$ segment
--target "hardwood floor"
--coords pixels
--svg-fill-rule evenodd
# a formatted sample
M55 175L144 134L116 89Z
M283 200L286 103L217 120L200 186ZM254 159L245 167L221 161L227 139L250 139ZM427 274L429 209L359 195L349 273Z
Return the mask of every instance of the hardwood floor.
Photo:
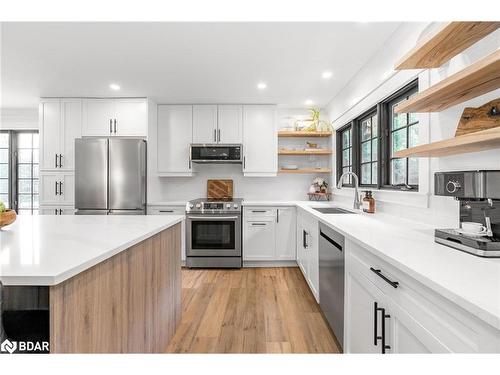
M238 270L182 270L182 320L166 352L172 353L340 353L336 341L325 321L315 300L298 268L247 268Z

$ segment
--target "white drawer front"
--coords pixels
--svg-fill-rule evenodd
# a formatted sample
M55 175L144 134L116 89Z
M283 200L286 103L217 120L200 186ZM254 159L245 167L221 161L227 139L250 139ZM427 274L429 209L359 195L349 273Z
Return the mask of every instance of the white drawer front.
M148 215L184 215L185 213L185 206L151 206L150 208L149 206L147 211Z

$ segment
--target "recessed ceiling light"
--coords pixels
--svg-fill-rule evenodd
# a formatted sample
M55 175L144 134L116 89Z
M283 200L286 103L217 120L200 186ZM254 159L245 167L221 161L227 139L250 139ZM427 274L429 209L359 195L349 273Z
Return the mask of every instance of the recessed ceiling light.
M264 82L260 82L257 84L257 88L261 90L263 90L267 88L267 84Z
M328 71L324 71L322 74L322 78L325 79L330 79L332 76L332 72Z
M116 91L120 90L121 87L119 87L121 86L115 83L111 83L109 86L110 89Z
M305 102L306 105L310 105L309 106L314 104L313 100L309 99L308 98Z

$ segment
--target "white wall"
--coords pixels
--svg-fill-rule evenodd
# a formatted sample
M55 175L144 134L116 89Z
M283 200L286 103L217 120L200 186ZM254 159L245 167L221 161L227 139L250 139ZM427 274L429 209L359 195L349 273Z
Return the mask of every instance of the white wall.
M4 108L0 110L0 129L5 130L29 130L38 129L38 108Z
M234 185L234 196L243 198L247 200L302 200L307 199L307 192L312 180L317 175L279 174L275 177L243 177L242 165L194 165L196 175L192 177L161 177L154 176L154 160L150 165L148 184L148 202L152 204L158 202L186 201L206 196L206 179L233 179ZM278 128L284 128L290 123L292 118L308 118L308 112L303 109L296 109L278 108ZM307 160L303 157L279 157L278 167L284 162L300 164L306 163L328 165L332 162L329 157L318 156L311 160ZM300 147L305 145L305 139L279 139L279 144L293 145L293 147ZM331 147L332 138L328 138L318 141L325 147ZM150 137L154 132L154 125L150 125ZM149 146L150 156L155 154ZM323 177L329 179L329 175Z
M380 50L357 74L343 90L328 105L326 111L336 130L415 78L419 77L419 89L423 90L496 50L500 45L500 31L491 34L439 68L427 70L413 70L394 72L393 67L395 62L416 44L419 38L434 30L439 24L417 23L419 24L404 24L386 41L384 49ZM433 196L433 176L436 171L478 169L500 169L500 149L440 158L421 158L419 162L419 192L374 191L378 211L399 215L412 219L426 222L441 226L455 226L458 221L458 203L451 198ZM438 113L419 115L420 125L420 144L452 138L464 107L478 106L500 96L500 89L487 94ZM353 189L334 190L334 200L352 202Z

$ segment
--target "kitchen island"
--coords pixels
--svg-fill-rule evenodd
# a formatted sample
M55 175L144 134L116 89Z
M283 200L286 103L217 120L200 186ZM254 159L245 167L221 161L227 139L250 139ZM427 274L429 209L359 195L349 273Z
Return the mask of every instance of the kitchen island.
M50 353L91 353L164 352L181 318L181 224L183 216L111 216L20 216L16 222L0 231L0 280L3 285L3 309L15 311L47 311L50 323Z

